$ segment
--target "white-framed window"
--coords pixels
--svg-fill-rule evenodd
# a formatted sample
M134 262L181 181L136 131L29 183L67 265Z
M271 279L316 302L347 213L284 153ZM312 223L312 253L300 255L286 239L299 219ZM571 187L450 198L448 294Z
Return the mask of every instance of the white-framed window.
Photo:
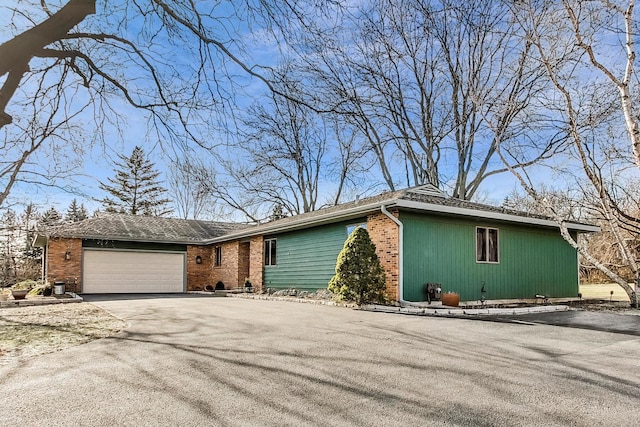
M276 265L277 259L277 239L274 238L270 239L264 239L264 266Z
M359 223L355 224L351 224L346 226L346 229L347 237L359 226L365 229L367 228L367 224L365 223Z
M222 247L218 246L216 246L214 250L215 251L214 254L215 258L214 259L214 266L221 266L222 264Z
M479 263L499 263L499 229L486 227L476 227L476 261Z

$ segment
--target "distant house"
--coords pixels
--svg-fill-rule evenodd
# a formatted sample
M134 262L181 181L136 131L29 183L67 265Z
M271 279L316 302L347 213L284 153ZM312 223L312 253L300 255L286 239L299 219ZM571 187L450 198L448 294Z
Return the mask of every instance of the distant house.
M359 225L366 226L387 274L387 294L393 301L426 301L425 283L438 283L444 291L458 292L461 300L531 299L538 295L561 298L578 296L578 259L576 251L561 237L557 223L548 218L445 197L438 189L428 185L392 192L254 226L225 223L122 215L106 215L54 229L37 237L37 243L45 248L45 274L49 281L63 280L73 284L78 293L155 293L200 290L220 282L227 288L241 287L248 278L255 288L295 288L309 290L325 288L334 271L337 256L351 230ZM575 223L567 225L572 234L599 231L597 226Z

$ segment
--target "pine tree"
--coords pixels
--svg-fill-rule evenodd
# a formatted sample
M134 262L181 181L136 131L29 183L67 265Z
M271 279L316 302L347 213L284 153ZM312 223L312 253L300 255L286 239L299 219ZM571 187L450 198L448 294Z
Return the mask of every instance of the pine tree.
M52 207L44 212L38 222L38 229L43 230L60 225L64 222L61 214L54 208L56 207Z
M274 221L285 218L287 217L286 213L284 213L283 205L280 203L278 203L274 205L274 207L272 213L269 218L270 221Z
M106 212L114 212L127 213L135 215L162 216L169 214L171 210L168 206L170 201L164 197L166 189L160 185L158 178L160 174L155 168L154 164L148 159L142 149L136 145L130 157L119 155L121 162L116 162L115 178L108 178L108 183L100 183L99 188L111 195L101 200Z
M65 220L70 223L78 222L84 220L88 218L88 213L86 209L83 204L78 205L77 200L73 199L71 203L67 209L67 212L65 216Z
M338 256L336 266L336 273L330 281L328 287L329 291L339 295L346 300L354 301L359 305L371 302L383 303L385 299L385 272L375 251L375 246L371 240L366 229L362 227L356 227L345 242L343 248Z

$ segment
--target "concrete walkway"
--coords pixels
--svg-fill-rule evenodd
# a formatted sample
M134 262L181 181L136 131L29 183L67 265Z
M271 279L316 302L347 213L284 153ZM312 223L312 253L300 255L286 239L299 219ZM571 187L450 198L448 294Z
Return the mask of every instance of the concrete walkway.
M63 295L41 296L28 296L27 298L18 300L10 299L4 301L0 301L0 308L13 307L19 307L54 304L69 303L75 303L82 302L83 298L76 294L68 292Z
M462 318L507 323L532 324L548 325L583 329L640 336L640 311L637 315L633 315L604 311L592 311L576 309L563 305L546 305L511 308L496 308L474 309L440 306L436 308L416 307L394 307L375 305L368 305L360 308L367 311L418 316L427 316L453 318Z
M378 305L365 305L360 308L367 311L414 315L449 317L490 316L520 315L524 314L539 313L561 312L571 310L570 307L563 305L546 305L523 307L499 308L469 308L441 306L435 307L427 307L411 306L397 307Z

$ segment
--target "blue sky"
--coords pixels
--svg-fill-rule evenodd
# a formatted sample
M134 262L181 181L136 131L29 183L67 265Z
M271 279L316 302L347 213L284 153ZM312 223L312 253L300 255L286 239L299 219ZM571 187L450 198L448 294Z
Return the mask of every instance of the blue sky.
M99 203L94 201L105 196L98 188L98 183L113 175L113 163L118 154L129 155L135 145L140 145L163 174L165 179L168 172L168 166L175 158L176 154L171 146L148 130L147 124L148 116L122 101L114 100L114 104L123 118L117 129L109 128L104 136L105 144L100 141L94 141L92 135L92 113L89 109L81 118L88 134L83 136L87 139L80 143L85 149L80 164L69 163L76 177L71 180L64 180L57 183L64 188L27 185L19 185L13 190L12 198L15 203L25 203L32 201L44 205L52 205L63 211L75 197L91 210L99 208ZM268 33L261 31L251 34L243 21L229 21L230 25L239 31L248 49L244 52L238 50L233 52L239 55L250 65L257 64L264 66L276 65L277 58L282 48L268 36ZM226 63L227 71L234 76L234 81L244 88L237 93L237 104L241 109L247 106L266 90L265 85L257 79L248 77L235 65ZM483 184L479 196L484 201L499 203L518 186L515 180L508 172L488 178ZM170 55L172 61L186 65L190 59L175 49L166 45L168 40L161 37L157 39L156 49ZM114 25L115 15L109 15L106 19L103 10L105 3L98 0L98 15L88 18L87 23L99 23L104 19L106 29ZM126 30L130 33L135 33L140 30L142 24L138 21L133 21ZM226 140L226 136L222 132L218 134L213 133L207 136L213 142ZM0 9L0 24L5 23L8 17L6 10ZM322 186L328 193L335 183L323 182ZM34 159L45 164L49 158L42 157ZM405 171L397 170L398 176L402 176ZM112 2L109 4L118 6L124 3ZM144 89L144 82L140 82L140 87ZM443 164L443 169L451 166ZM549 177L550 183L554 179Z

